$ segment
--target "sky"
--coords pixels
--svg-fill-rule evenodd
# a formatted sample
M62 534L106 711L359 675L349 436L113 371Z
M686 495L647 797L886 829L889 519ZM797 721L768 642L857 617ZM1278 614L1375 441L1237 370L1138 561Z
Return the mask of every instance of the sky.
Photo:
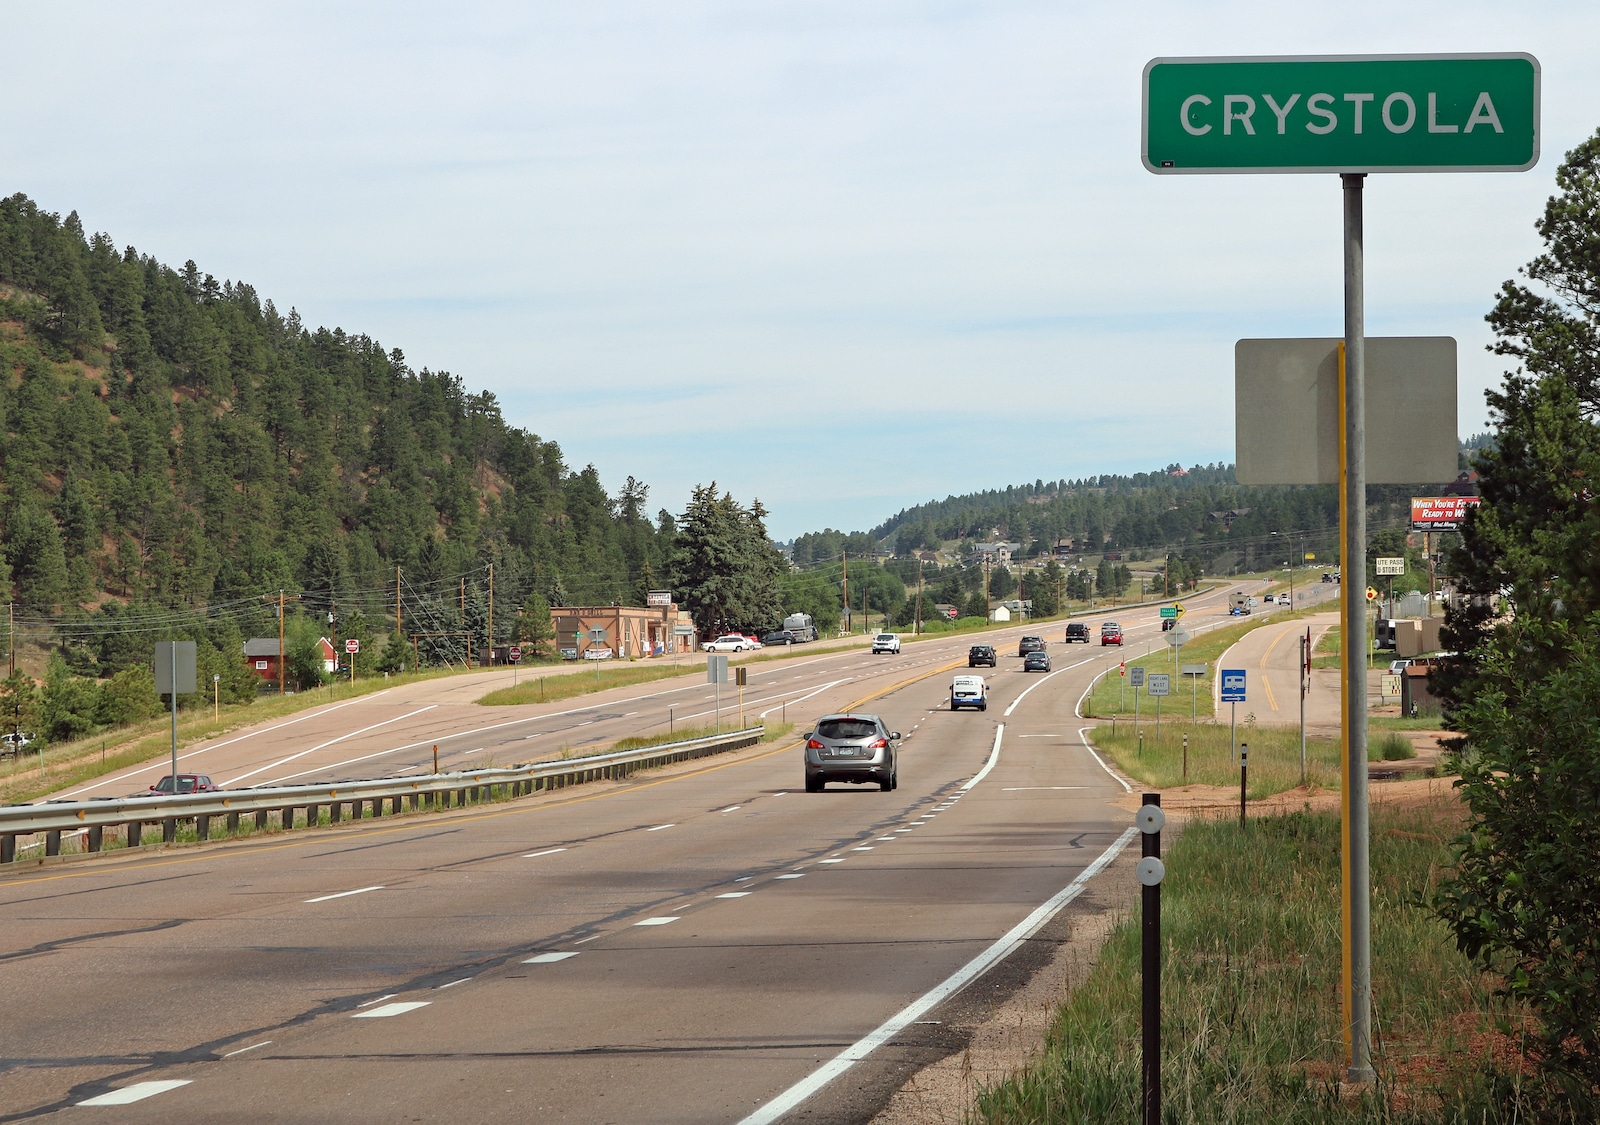
M918 502L1008 484L1233 460L1233 342L1242 337L1342 335L1341 200L1335 175L1153 176L1140 166L1140 71L1155 56L1529 51L1541 61L1543 142L1539 166L1521 174L1390 174L1369 177L1365 195L1368 335L1453 335L1459 342L1458 429L1462 437L1488 427L1483 393L1502 373L1483 320L1501 284L1541 249L1534 229L1563 153L1600 128L1600 5L1585 3L1161 3L590 0L586 3L0 3L8 44L0 74L0 185L166 262L245 282L307 322L365 334L496 396L508 421L559 442L574 469L593 463L614 493L629 474L651 485L650 507L681 511L692 487L713 481L743 502L761 499L777 539L827 527L862 530Z

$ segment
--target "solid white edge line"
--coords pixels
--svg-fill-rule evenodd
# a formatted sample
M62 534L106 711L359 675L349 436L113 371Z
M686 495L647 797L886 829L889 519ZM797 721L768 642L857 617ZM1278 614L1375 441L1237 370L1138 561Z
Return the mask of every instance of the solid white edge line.
M805 1078L786 1089L762 1107L739 1121L738 1125L771 1125L940 1003L956 993L1006 957L1053 918L1063 908L1081 893L1088 881L1107 867L1139 831L1129 827L1095 860L1066 886L951 976Z
M1086 732L1093 728L1085 727L1079 729L1080 738L1085 748L1106 773L1122 787L1125 792L1131 792L1132 788L1129 784L1115 773L1099 755L1092 746L1086 736Z
M1000 751L1003 733L1005 727L1002 722L997 728L991 753L986 763L978 773L960 788L963 792L976 786L990 771L997 763Z

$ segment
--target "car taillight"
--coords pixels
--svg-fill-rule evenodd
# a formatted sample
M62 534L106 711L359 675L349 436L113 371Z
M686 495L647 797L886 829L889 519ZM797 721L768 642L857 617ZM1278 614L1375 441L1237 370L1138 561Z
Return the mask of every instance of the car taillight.
M824 748L823 743L813 737L807 741L807 749L820 749Z
M869 748L876 749L886 748L887 744L887 739L880 738L870 744Z

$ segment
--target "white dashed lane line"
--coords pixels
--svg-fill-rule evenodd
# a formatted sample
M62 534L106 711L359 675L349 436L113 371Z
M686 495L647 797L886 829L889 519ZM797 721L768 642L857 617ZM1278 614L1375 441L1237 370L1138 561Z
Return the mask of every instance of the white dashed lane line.
M79 1106L108 1106L129 1104L190 1084L191 1080L162 1080L141 1082L81 1101L75 1104Z
M224 1059L229 1058L270 1045L274 1041L264 1041L259 1043L224 1054L219 1057Z
M660 926L669 924L678 920L676 916L657 916L644 919L635 923L634 926Z
M416 1001L412 1002L400 1002L384 1005L368 1011L353 1013L351 1018L384 1018L396 1016L428 1006L431 1002Z
M303 901L307 904L319 903L366 893L386 888L382 885L376 885L352 890L328 894Z
M676 825L672 823L655 826L645 830L652 832L671 828Z
M568 850L562 846L524 855L523 858L536 858L556 854Z
M562 952L552 952L540 954L524 960L522 964L547 964L561 961L580 955L575 951L564 951Z
M734 892L728 892L719 894L715 897L719 899L736 899L749 896L752 892L746 891L736 891Z

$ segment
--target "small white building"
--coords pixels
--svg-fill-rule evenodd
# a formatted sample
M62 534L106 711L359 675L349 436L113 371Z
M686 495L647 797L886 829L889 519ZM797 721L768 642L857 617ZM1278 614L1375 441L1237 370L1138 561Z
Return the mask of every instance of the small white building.
M994 607L989 616L991 621L996 623L1007 622L1011 619L1011 612L1004 604Z

